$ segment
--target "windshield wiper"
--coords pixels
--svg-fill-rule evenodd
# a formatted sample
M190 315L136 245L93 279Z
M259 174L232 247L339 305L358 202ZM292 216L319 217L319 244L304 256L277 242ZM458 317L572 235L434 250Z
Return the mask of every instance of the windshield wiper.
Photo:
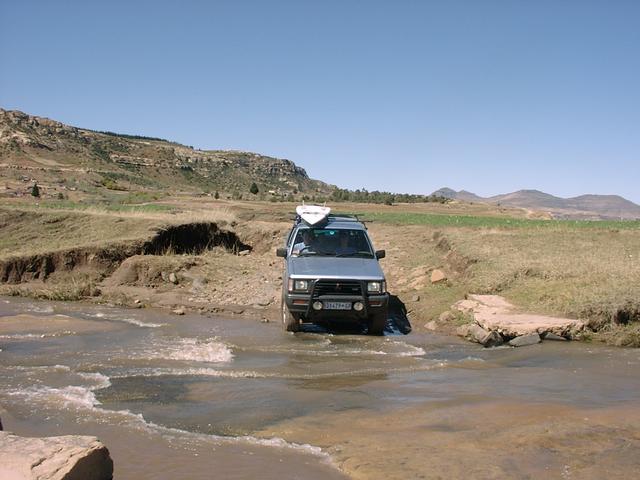
M340 254L336 254L336 257L343 257L362 256L366 256L370 258L373 258L373 254L370 253L372 252L364 251L359 251L355 252L345 253Z

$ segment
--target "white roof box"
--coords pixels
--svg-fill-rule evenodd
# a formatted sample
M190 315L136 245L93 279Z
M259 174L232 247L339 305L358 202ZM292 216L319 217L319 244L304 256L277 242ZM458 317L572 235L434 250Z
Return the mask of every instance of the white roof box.
M301 218L304 222L310 225L314 225L319 223L326 219L329 214L331 210L330 207L323 206L317 205L303 205L296 206L296 212Z

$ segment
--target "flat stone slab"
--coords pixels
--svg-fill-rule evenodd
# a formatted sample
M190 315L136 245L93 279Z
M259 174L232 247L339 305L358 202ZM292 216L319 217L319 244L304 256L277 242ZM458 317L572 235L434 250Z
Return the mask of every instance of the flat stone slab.
M544 335L549 333L566 338L570 338L584 328L584 322L579 320L541 315L514 312L515 307L502 297L495 295L469 295L469 298L456 303L454 308L473 315L476 322L484 329L488 331L496 331L505 337L510 338L533 334Z
M111 480L113 476L113 462L106 447L96 437L88 436L66 436L34 438L22 437L6 432L0 432L0 480L70 480L74 479L93 480Z

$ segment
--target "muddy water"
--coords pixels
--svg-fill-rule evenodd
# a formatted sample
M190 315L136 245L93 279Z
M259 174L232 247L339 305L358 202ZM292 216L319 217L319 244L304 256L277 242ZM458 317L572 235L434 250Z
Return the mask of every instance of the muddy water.
M278 325L247 320L168 315L161 312L0 298L0 414L6 429L23 435L88 434L98 435L111 450L117 479L200 478L326 479L344 478L633 478L640 466L640 351L552 341L524 349L485 349L444 336L391 334L381 338L317 332L284 335Z

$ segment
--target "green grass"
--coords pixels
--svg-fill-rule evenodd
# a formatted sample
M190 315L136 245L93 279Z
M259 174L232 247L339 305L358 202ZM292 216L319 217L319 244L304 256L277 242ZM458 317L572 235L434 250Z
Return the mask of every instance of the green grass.
M399 212L367 212L365 213L356 213L362 220L403 225L426 225L438 227L469 227L502 228L569 229L583 228L594 229L620 229L629 230L640 229L640 220L622 221L605 220L599 221L577 220L553 220L525 219L502 217L439 214Z

